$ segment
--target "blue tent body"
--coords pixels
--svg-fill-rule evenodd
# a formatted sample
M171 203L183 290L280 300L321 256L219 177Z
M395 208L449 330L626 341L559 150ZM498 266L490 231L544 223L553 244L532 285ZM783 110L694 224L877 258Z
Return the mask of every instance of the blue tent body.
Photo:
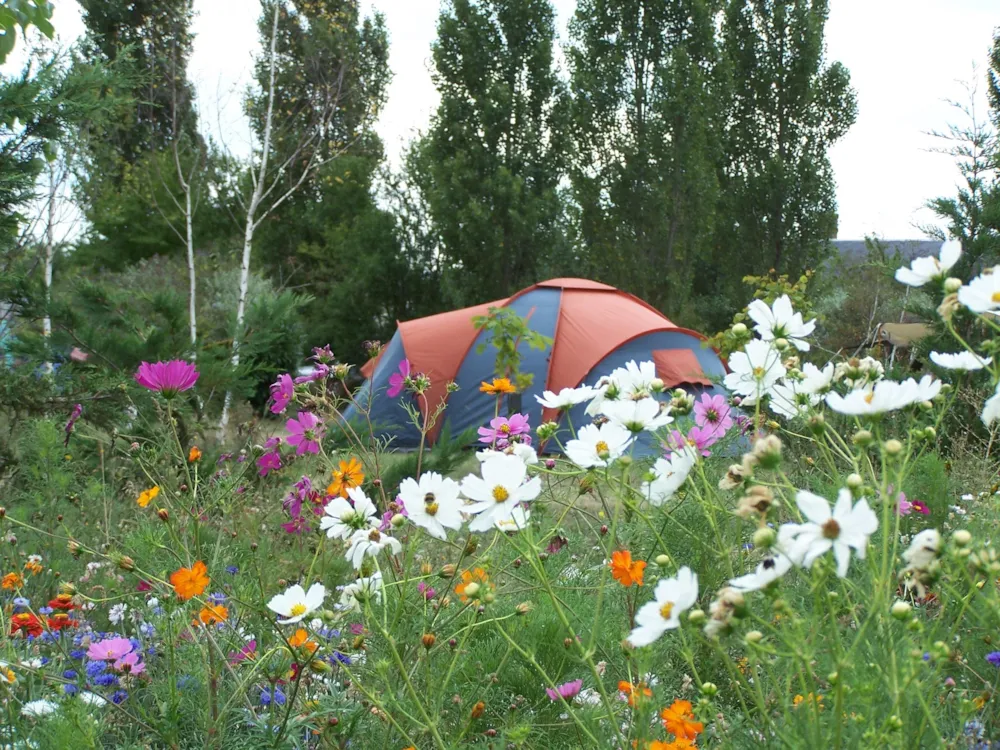
M357 397L362 406L370 403L369 416L376 434L391 441L396 449L417 448L421 435L403 407L402 400L412 400L424 415L446 400L446 408L429 438L432 443L445 424L452 437L487 424L496 410L495 398L479 392L480 383L494 378L495 354L486 331L475 331L473 317L486 314L490 307L508 307L527 320L531 329L553 340L552 346L542 351L521 344L521 372L533 374L533 383L520 397L520 408L509 396L502 412L511 407L527 415L533 428L547 420L560 419L563 440L569 436L566 417L542 408L535 398L544 391L595 383L599 377L631 361L653 361L668 390L680 386L697 396L703 392L726 394L718 384L727 370L715 351L702 345L702 335L678 327L641 300L602 284L581 279L556 279L535 285L503 300L402 323L379 357L362 368L368 378ZM405 392L394 398L387 396L391 377L406 359L413 371L428 374L433 385L426 395L426 403ZM570 410L568 420L578 427L588 422L583 403ZM647 436L638 453L650 453L659 450ZM352 408L345 416L351 420L362 416ZM447 382L454 381L459 389L448 394ZM551 440L546 450L559 450Z

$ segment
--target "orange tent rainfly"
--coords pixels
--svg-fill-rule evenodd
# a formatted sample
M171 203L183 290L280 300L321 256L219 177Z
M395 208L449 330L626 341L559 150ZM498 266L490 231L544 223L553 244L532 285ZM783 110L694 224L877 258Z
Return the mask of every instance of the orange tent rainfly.
M378 358L368 362L361 370L368 379L361 398L374 398L370 417L381 434L392 437L396 448L417 447L420 433L408 421L398 399L412 397L405 392L396 398L388 397L389 379L406 359L413 373L424 372L433 382L421 409L432 408L447 398L444 420L453 436L485 424L493 417L495 401L479 392L479 384L494 377L495 351L487 345L481 353L478 345L488 340L488 333L475 331L472 320L492 307L508 307L528 320L529 327L554 341L544 352L522 347L521 371L534 375L532 386L507 403L515 408L519 396L521 412L527 414L532 427L557 416L550 410L543 410L534 397L544 391L595 383L598 378L631 360L653 362L667 389L682 386L694 392L720 390L715 385L726 372L716 352L702 346L703 335L677 326L642 300L607 285L585 279L559 278L535 284L506 299L399 323L397 332ZM570 412L573 424L584 424L583 404ZM454 380L460 389L448 395L447 382ZM439 424L430 438L436 438L443 424Z

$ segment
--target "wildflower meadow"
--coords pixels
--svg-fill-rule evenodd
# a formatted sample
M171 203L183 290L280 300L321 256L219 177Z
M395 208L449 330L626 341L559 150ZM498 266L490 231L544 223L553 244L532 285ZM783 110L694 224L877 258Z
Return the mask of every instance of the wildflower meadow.
M1000 676L1000 555L992 541L998 522L995 459L979 456L956 468L944 455L941 437L960 394L977 383L976 417L989 429L999 417L1000 272L987 271L967 281L948 276L960 251L946 242L939 255L898 270L898 281L937 297L952 348L931 354L933 371L892 380L874 358L828 360L810 347L818 323L796 311L787 295L752 302L725 334L729 353L724 395L665 390L652 362L632 362L590 383L538 397L556 418L538 425L504 406L517 389L514 371L483 382L478 396L495 415L479 427L475 451L446 451L423 440L447 414L446 405L424 404L433 381L404 361L385 392L365 393L347 386L350 368L327 347L315 350L309 374L282 373L272 387L267 413L235 452L224 452L198 424L199 372L197 361L142 363L127 390L132 426L110 433L88 422L88 406L75 404L63 424L40 418L19 426L23 473L4 489L0 671L3 747L326 748L842 748L993 747L1000 739L996 691ZM390 399L422 435L420 451L402 454L365 417L378 399ZM982 343L973 349L952 322L967 317ZM590 421L573 425L568 410L582 403Z

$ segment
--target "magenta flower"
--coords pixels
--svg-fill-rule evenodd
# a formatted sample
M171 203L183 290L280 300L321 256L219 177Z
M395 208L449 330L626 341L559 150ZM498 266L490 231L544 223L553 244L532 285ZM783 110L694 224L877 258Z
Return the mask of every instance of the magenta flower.
M418 591L427 601L432 600L436 596L436 592L434 588L421 581L417 586Z
M299 411L296 419L289 419L286 423L286 428L289 434L286 439L289 445L296 446L296 455L300 456L309 453L318 454L320 448L319 441L323 438L324 430L320 419L310 412L303 412Z
M231 665L235 665L247 659L254 659L256 656L256 648L257 644L255 639L254 639L247 642L238 653L233 651L229 656L229 661Z
M558 686L556 689L546 688L546 692L550 700L555 701L562 699L569 702L581 691L582 685L582 679L578 679Z
M133 650L133 645L128 638L118 637L107 639L91 644L88 649L87 653L87 657L93 660L116 661L123 658Z
M926 504L919 500L914 500L912 503L912 509L917 512L923 515L930 515L930 508Z
M194 365L183 360L173 360L168 362L162 362L150 363L143 361L135 374L134 378L137 383L148 390L160 392L165 398L171 398L182 392L192 388L198 380L199 374Z
M267 452L263 453L256 461L259 476L265 477L272 471L276 471L282 468L283 464L281 459L280 448L281 439L277 437L272 437L265 442L264 447Z
M403 390L410 375L411 370L411 366L408 360L404 358L398 366L399 372L390 375L389 380L389 388L386 395L391 398L396 398Z
M320 363L315 368L312 373L294 378L294 383L298 385L325 379L329 376L330 368L326 364Z
M498 416L491 420L489 428L480 426L477 433L480 435L479 442L489 444L495 444L495 448L502 449L507 447L513 438L517 442L530 443L530 427L527 416L519 413L507 418Z
M68 447L69 441L76 422L81 415L83 410L82 405L78 403L74 405L73 409L65 426L65 431L66 435L64 443L64 447Z
M695 424L699 427L709 427L721 437L734 423L731 414L731 409L724 396L720 395L713 396L704 392L694 406Z
M139 674L146 670L144 662L140 661L140 655L132 651L116 661L113 666L115 670L128 672L134 675Z
M319 363L328 364L333 363L335 356L329 344L328 344L323 347L316 347L312 348L313 356L309 358Z
M899 493L896 510L897 514L904 517L910 514L913 509L913 503L912 503L906 499L905 494Z
M689 447L693 448L703 456L708 457L712 453L707 449L719 440L720 434L713 431L711 427L700 427L696 425L691 428L686 436L676 430L671 431L670 435L664 443L664 447L668 456L674 451Z
M273 402L270 409L273 414L279 414L283 413L290 403L294 395L294 385L291 376L287 374L281 374L275 383L271 385L270 389Z

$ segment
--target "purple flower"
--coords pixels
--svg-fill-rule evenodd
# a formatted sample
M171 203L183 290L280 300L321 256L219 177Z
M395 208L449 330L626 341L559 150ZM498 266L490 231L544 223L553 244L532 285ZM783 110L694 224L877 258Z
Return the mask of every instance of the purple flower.
M183 360L173 360L168 362L162 362L150 363L143 361L140 365L134 377L137 383L148 390L160 392L165 398L171 398L182 392L192 388L198 380L199 374L194 365Z
M320 419L310 412L303 412L299 411L296 419L289 419L286 423L286 428L288 432L287 442L291 445L296 447L296 455L300 456L309 453L318 454L320 447L319 441L323 438L324 430Z
M322 363L317 365L313 372L307 375L296 377L294 381L295 384L301 384L326 379L329 374L330 368L325 364Z
M546 688L546 692L550 700L555 701L562 699L569 702L579 693L582 687L582 679L578 679L558 686L556 689Z
M923 515L929 515L931 511L929 507L926 504L919 500L914 500L912 503L912 509L917 512Z
M700 399L696 401L694 406L695 424L699 427L710 427L714 432L718 432L720 438L734 423L731 414L731 409L723 395L711 395L707 393L703 393Z
M277 414L283 413L291 401L294 395L294 385L291 376L287 374L281 374L275 383L270 386L271 394L273 402L270 409L272 413Z
M904 493L900 492L897 497L897 505L896 510L898 515L902 516L906 516L910 514L914 508L914 504L907 500Z
M256 464L258 468L258 475L265 478L271 471L275 471L282 468L281 454L277 449L263 454L257 459Z
M64 447L68 446L72 432L76 422L82 414L83 409L81 404L78 403L74 405L69 418L65 426L65 431L66 435L64 443Z
M994 651L987 654L985 658L992 665L996 667L1000 667L1000 651Z
M139 654L133 651L114 662L114 668L119 671L123 671L128 672L134 675L142 673L145 669L145 663L141 662Z
M523 442L530 445L530 427L527 416L519 413L507 418L498 416L491 420L489 427L480 427L477 432L480 436L479 443L494 444L497 449L507 448L511 440L517 438L516 442Z
M117 637L93 643L89 647L87 653L88 658L93 660L110 661L116 661L121 659L133 650L133 643L127 638Z
M329 344L328 344L323 347L316 347L312 348L313 356L310 358L319 363L328 364L333 363L335 356Z
M428 585L424 582L419 582L417 586L418 592L423 595L426 600L432 600L436 596L436 592L434 588Z
M411 366L408 360L404 358L399 364L398 369L400 371L389 376L389 388L386 395L391 398L396 398L403 390L410 375L411 370Z

